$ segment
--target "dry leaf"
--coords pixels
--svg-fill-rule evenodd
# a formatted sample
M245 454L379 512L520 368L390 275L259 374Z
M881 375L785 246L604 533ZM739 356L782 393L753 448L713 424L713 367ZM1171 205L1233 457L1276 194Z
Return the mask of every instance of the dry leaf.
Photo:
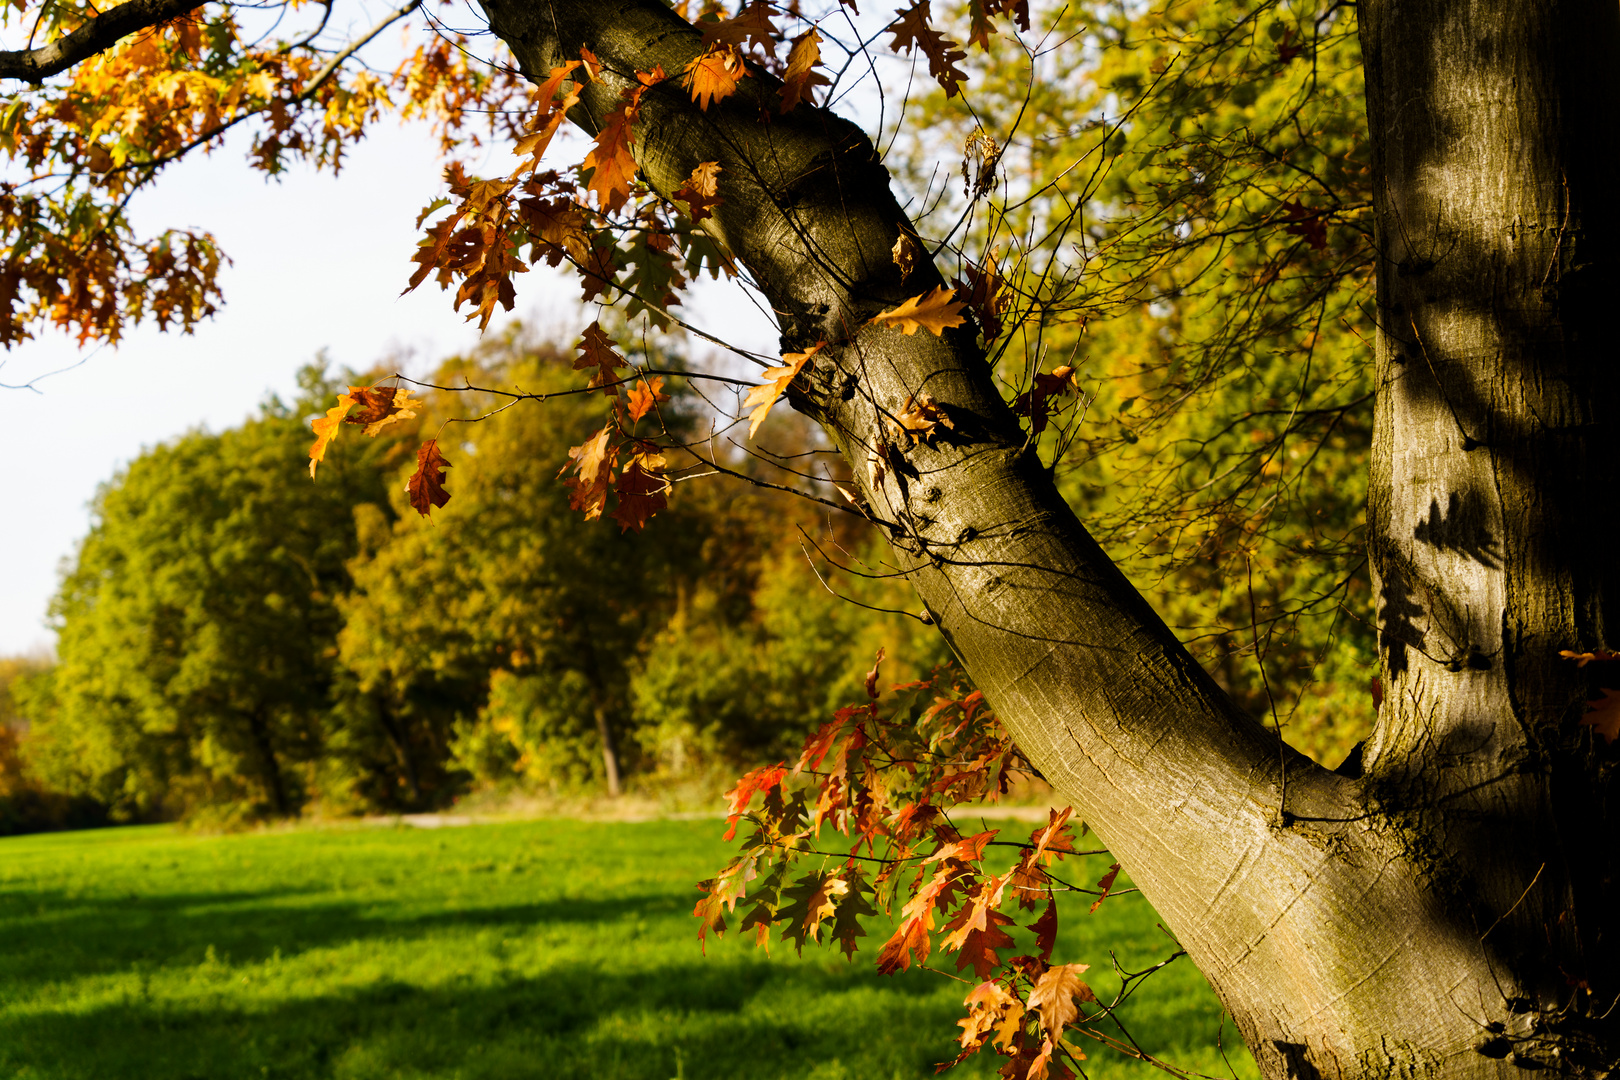
M895 308L878 313L871 321L896 326L908 336L914 334L920 326L937 335L941 335L945 329L962 325L965 321L960 313L966 305L962 302L954 300L955 290L938 286L928 294L910 298Z
M911 445L918 440L931 444L939 427L956 430L946 411L930 394L923 393L914 397L908 397L903 408L896 416L892 426L895 436L906 445Z
M830 85L830 81L816 69L820 59L819 43L822 39L817 31L813 28L794 41L789 54L788 65L783 77L783 86L780 92L781 102L780 111L784 114L788 113L801 101L808 101L811 105L815 104L813 88L818 85Z
M753 407L748 435L752 438L776 401L809 360L826 346L826 342L822 340L803 353L788 353L783 355L784 366L767 369L764 373L768 381L753 388L743 402L743 408Z
M418 450L418 468L407 481L406 489L411 506L423 516L428 516L432 508L445 506L450 497L443 487L445 477L444 472L449 466L438 449L436 440L429 440Z
M919 246L914 236L908 232L901 232L891 251L893 261L900 268L902 285L910 276L913 271L919 251Z
M717 178L722 169L718 162L704 162L695 167L683 186L674 192L674 198L688 204L690 220L695 224L710 216L713 207L725 201L717 195Z
M747 76L740 53L733 45L716 45L690 63L684 71L682 84L690 93L693 101L699 104L701 110L706 111L712 102L723 100L735 92L739 80Z
M1056 1040L1064 1027L1078 1015L1078 1009L1074 1002L1077 997L1083 1001L1092 1001L1096 998L1090 989L1078 976L1090 967L1081 963L1051 966L1035 983L1028 996L1028 1009L1039 1014L1042 1025L1051 1039Z
M644 379L631 387L628 397L628 412L632 422L637 422L657 405L669 402L670 396L661 392L664 382L663 377L655 377L649 380Z
M361 388L350 387L350 392L339 396L337 402L325 415L312 421L312 426L317 437L309 452L311 477L314 478L317 466L324 457L332 439L348 412L358 401L355 392Z
M585 330L580 341L576 346L581 355L573 361L574 369L596 368L588 384L588 389L601 388L601 392L610 396L617 396L617 388L621 380L615 371L628 365L626 359L617 352L612 341L601 328L598 320Z

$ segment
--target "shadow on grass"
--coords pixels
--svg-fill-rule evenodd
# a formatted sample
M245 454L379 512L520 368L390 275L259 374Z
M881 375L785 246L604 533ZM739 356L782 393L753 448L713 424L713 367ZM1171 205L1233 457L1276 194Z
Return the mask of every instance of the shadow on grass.
M381 908L378 898L355 900L336 898L326 889L273 888L255 891L179 893L126 899L74 896L51 889L14 893L0 901L0 980L14 988L124 970L136 963L147 968L190 967L203 960L208 948L235 963L259 963L278 951L282 956L370 939L411 940L446 929L463 930L505 926L528 931L540 925L612 923L636 917L680 915L680 902L668 892L606 898L572 898L406 914Z
M103 1007L14 1018L0 1026L0 1074L27 1078L212 1080L235 1077L457 1077L461 1078L578 1077L660 1080L681 1077L923 1077L946 1055L958 1005L933 980L884 978L868 971L711 961L650 967L630 974L577 968L492 985L421 987L382 979L360 990L254 1005L239 1003L182 1007L137 999Z

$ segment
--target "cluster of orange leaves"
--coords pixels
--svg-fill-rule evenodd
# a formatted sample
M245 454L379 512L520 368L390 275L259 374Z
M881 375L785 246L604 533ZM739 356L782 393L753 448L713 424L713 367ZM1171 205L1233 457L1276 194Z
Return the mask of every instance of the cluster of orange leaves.
M1077 853L1068 809L1056 811L1022 843L1008 845L994 828L966 836L950 821L952 808L1005 794L1022 758L978 691L966 688L958 672L943 669L923 681L893 687L887 701L879 691L876 664L866 677L867 702L841 709L806 741L797 759L747 773L728 794L730 814L725 839L734 840L744 819L752 828L739 853L716 877L700 884L700 936L723 933L742 906L739 930L766 946L773 928L797 949L826 939L852 957L877 911L899 912L898 926L878 951L877 966L885 974L925 965L931 954L954 954L954 970L973 972L955 1063L987 1047L1009 1059L1001 1074L1019 1080L1072 1077L1065 1060L1085 1057L1065 1036L1066 1028L1093 1020L1082 1009L1097 998L1080 977L1087 965L1053 962L1059 916L1052 867ZM1030 951L1013 956L1015 919L1007 910L1040 913L1026 928L1033 935ZM990 846L1012 846L1018 854L1010 870L994 874L985 863ZM1096 909L1112 888L1119 868L1115 864L1098 884ZM830 851L819 848L824 829L842 837Z

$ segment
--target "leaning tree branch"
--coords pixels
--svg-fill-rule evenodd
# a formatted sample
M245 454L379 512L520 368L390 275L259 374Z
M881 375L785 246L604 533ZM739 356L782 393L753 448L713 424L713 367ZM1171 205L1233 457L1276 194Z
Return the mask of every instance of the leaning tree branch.
M0 52L0 78L19 80L37 84L112 46L122 38L186 14L202 6L205 0L128 0L92 19L56 41L35 49Z

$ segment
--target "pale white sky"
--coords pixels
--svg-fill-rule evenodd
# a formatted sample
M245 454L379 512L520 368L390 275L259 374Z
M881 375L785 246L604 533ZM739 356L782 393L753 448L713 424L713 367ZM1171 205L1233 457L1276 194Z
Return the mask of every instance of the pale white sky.
M416 213L440 190L440 164L425 130L384 125L355 150L339 178L300 169L268 183L229 148L176 166L131 206L140 230L192 225L212 231L235 264L222 275L226 309L190 337L141 328L118 347L82 352L66 337L45 337L0 355L0 383L18 385L77 362L79 366L38 380L37 391L0 388L0 451L8 476L0 541L0 656L48 647L53 639L44 621L61 562L88 528L88 505L98 485L142 450L196 426L222 430L249 416L269 391L292 397L295 371L324 348L334 364L363 369L379 358L409 349L418 371L476 341L476 327L451 310L451 296L430 283L408 296L399 295L409 276ZM775 333L740 293L716 286L688 304L688 314L746 347L774 351ZM519 316L571 333L583 325L577 287L544 267L517 278Z

